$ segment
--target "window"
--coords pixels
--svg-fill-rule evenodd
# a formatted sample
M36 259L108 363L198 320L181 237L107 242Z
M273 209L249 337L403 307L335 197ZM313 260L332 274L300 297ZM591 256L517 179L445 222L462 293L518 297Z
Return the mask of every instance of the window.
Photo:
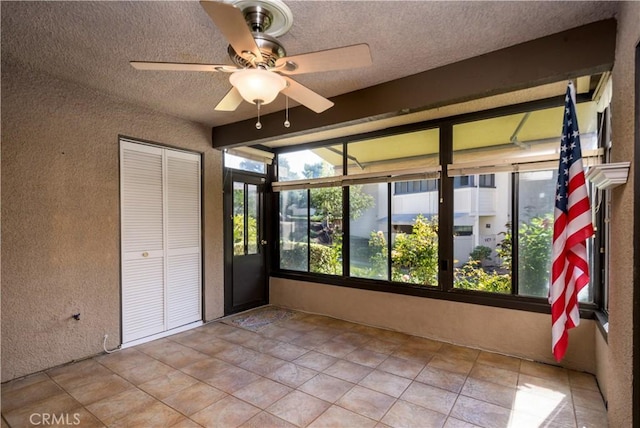
M280 192L280 210L279 214L280 224L280 238L279 247L280 261L279 265L281 269L300 271L308 271L309 251L309 225L308 190L292 190Z
M315 143L296 151L277 153L279 183L274 187L280 194L280 271L274 274L286 276L286 271L306 272L311 280L314 274L325 274L317 280L327 283L420 295L536 310L547 310L557 160L554 156L559 144L563 107L550 104L549 108L494 117L484 113L430 123L431 128L417 130L415 125L400 127L381 137L377 134L345 138L342 143L322 146ZM597 123L594 102L578 104L578 110L584 158L594 159L597 142ZM579 296L582 303L593 304L595 292L592 285Z
M266 165L264 162L253 160L237 155L232 154L225 152L224 155L224 167L231 168L251 172L262 174L266 174Z
M350 275L356 277L385 280L389 280L389 256L388 199L388 183L383 183L349 186L350 262Z
M437 180L426 180L407 181L403 182L398 182L394 183L394 194L398 195L403 194L417 193L437 191L438 189L437 184Z

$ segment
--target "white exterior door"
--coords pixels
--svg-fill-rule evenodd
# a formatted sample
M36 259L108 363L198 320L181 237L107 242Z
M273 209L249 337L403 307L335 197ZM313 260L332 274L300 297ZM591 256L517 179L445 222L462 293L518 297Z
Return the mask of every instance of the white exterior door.
M120 150L121 178L121 240L122 274L122 314L123 344L162 333L201 320L201 244L200 155L167 149L121 140Z

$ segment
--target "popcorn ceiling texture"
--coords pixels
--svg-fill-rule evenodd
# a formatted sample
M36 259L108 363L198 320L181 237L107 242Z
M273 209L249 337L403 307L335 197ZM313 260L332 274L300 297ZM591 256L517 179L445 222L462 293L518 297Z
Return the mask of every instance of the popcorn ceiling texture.
M1 2L2 56L48 73L113 95L120 99L189 120L214 126L255 117L255 106L243 102L236 112L214 112L213 108L231 87L226 73L155 72L134 70L127 62L131 60L230 64L226 51L228 43L196 1L141 2L137 1L104 2ZM369 43L374 65L366 68L295 76L297 80L327 98L420 72L613 16L618 7L615 2L535 2L511 1L489 2L389 1L286 1L293 14L294 24L290 31L279 38L290 56L359 43ZM262 108L263 115L285 109L285 96Z
M203 153L204 265L206 320L223 316L223 256L220 241L222 234L222 169L220 152L212 149L209 128L121 102L104 94L27 69L2 66L2 382L11 379L102 352L102 335L109 334L108 347L119 345L120 332L119 161L118 134ZM80 322L70 318L74 313L81 313Z

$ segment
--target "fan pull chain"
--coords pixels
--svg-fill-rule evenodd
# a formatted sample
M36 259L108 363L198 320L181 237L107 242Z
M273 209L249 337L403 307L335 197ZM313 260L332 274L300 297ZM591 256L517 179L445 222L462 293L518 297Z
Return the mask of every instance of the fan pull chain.
M285 96L286 103L285 112L285 117L284 126L285 128L289 128L291 125L290 121L289 120L288 101L288 96Z
M257 100L256 101L256 102L258 113L257 121L255 125L256 129L258 129L258 130L262 128L262 125L260 121L260 109L262 102L263 101Z

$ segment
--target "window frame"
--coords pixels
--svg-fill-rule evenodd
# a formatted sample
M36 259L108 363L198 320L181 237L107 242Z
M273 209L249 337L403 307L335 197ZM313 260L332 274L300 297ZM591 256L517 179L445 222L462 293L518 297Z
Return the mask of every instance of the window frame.
M512 289L510 294L503 294L453 288L453 239L439 239L439 281L436 287L426 287L376 279L372 279L349 276L349 233L349 221L343 221L343 264L342 275L331 275L308 272L292 271L279 268L279 245L274 245L275 250L270 275L274 277L362 289L461 302L542 313L550 313L550 307L546 298L519 295L517 288L517 268L514 264L512 271ZM440 193L439 208L439 236L453 236L453 205L454 177L448 176L446 166L453 163L453 125L511 114L561 106L564 104L564 95L555 97L487 110L389 128L382 130L291 146L285 146L274 149L277 158L279 154L314 148L342 144L344 148L343 153L347 153L347 143L368 139L435 128L439 128L440 145L438 154L442 168L437 186ZM596 313L601 311L603 303L602 299L605 274L597 274L592 278L594 298L593 303L580 303L581 317L594 318ZM512 212L517 209L517 171L511 174L513 196L512 201ZM343 185L343 219L348 218L349 196L349 186ZM513 248L513 259L517 260L517 230L515 218L512 224L514 242ZM592 93L578 94L577 103L592 101ZM395 185L389 181L388 194L389 208L396 189ZM276 215L273 225L274 237L279 237L279 226ZM592 260L596 269L602 269L601 263L595 254ZM473 183L469 180L469 187L479 186L481 181L478 177ZM274 191L274 207L278 207L279 193ZM277 162L274 163L272 178L277 180ZM603 229L598 229L598 239L605 239ZM348 160L346 154L343 159L343 167L346 172ZM495 177L492 182L495 188ZM392 269L389 265L389 276Z

